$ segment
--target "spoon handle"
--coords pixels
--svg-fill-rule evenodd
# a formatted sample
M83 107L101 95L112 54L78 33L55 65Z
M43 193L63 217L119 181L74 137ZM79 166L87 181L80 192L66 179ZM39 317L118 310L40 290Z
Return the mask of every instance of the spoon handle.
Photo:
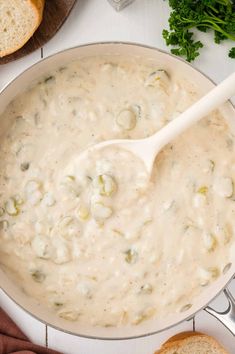
M235 93L235 72L232 74L194 104L191 106L177 118L169 123L158 132L149 138L148 138L151 145L155 145L154 147L157 155L157 153L160 149L171 141L176 137L187 129L196 122L198 121L232 97Z

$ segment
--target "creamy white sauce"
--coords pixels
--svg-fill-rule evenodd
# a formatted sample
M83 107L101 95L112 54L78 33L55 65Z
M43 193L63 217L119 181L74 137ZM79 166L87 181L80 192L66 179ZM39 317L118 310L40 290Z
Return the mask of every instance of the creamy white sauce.
M78 61L56 71L13 101L0 118L0 208L0 264L23 288L25 292L66 319L88 324L104 326L121 326L129 323L136 324L153 317L160 317L189 308L198 294L222 273L225 266L232 261L234 248L235 208L234 182L235 178L235 140L222 117L216 112L190 129L162 151L156 159L151 180L147 178L143 163L129 152L112 148L99 151L85 158L81 153L88 147L100 141L117 138L141 138L149 136L173 119L196 99L197 94L191 84L146 63L139 63L137 59L117 57L95 57Z

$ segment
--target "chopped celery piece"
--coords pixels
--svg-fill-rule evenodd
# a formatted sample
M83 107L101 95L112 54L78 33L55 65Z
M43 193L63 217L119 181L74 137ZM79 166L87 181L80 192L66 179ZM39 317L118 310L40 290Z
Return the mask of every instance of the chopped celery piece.
M71 175L67 175L65 179L65 180L69 182L74 181L76 180L75 176Z
M76 311L68 311L62 310L64 311L60 311L58 314L60 315L58 316L66 320L71 321L76 321L78 319L79 313Z
M231 224L230 223L226 223L224 227L224 243L225 245L229 243L232 239L233 235L233 229Z
M132 264L136 263L138 259L138 255L137 251L134 250L134 249L130 249L126 251L125 254L125 261L130 264Z
M135 128L137 121L135 112L131 109L125 109L120 112L119 113L116 119L116 122L119 127L124 130L128 130L126 131L132 130Z
M180 310L180 312L185 312L191 308L192 306L192 304L187 304L183 306Z
M122 236L123 238L124 234L124 233L118 229L114 228L112 230L115 235Z
M93 183L94 187L98 190L100 195L109 197L113 194L114 194L117 188L117 185L114 179L114 178L109 175L105 174L101 174L103 175L99 175L94 179Z
M23 162L25 163L21 163L20 168L22 172L24 172L28 170L30 165L28 162Z
M136 104L132 106L132 108L135 113L137 118L141 118L142 114L142 109L140 105Z
M154 314L155 313L155 309L153 307L149 307L139 313L135 318L133 322L133 324L137 325L141 323L146 320L150 319Z
M212 234L207 232L204 232L203 235L203 241L206 248L209 252L213 252L215 249L217 245L217 240L215 236L215 235Z
M9 226L9 222L6 220L1 220L0 223L0 230L6 231Z
M44 83L48 83L51 82L49 83L55 82L56 78L55 80L55 76L51 75L49 76L44 79Z
M23 204L24 202L24 201L19 195L15 195L17 196L14 196L14 200L15 200L17 206L19 206Z
M19 209L17 204L14 198L10 198L5 204L5 209L7 214L11 216L17 216L19 213Z
M162 86L165 88L169 85L170 81L170 78L168 73L164 70L162 68L151 73L147 79L145 83L145 86L150 87Z
M212 267L208 268L199 268L199 272L200 284L202 286L206 286L213 280L217 279L219 277L220 273L219 269L216 267Z
M78 207L77 214L78 218L83 221L87 220L89 217L89 211L87 207L83 205L82 205Z
M31 275L35 282L41 283L45 280L46 276L41 270L34 270L36 271L32 271L31 274Z
M212 160L210 160L211 170L213 172L215 168L215 162Z
M220 273L219 269L216 267L212 267L207 270L210 272L212 280L213 279L217 279L219 277Z

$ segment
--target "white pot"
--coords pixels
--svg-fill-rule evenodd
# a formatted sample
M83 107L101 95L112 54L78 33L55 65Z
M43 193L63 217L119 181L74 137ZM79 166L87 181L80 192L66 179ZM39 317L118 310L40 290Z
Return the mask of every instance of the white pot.
M234 262L224 275L220 276L219 279L205 289L194 301L191 308L184 312L175 314L166 318L152 320L146 321L142 324L120 328L101 328L89 326L85 327L76 322L70 322L57 317L55 313L43 307L34 300L30 298L15 284L7 276L7 274L0 270L0 286L9 297L26 311L41 321L60 330L77 335L96 338L117 339L124 339L148 335L162 331L192 317L195 313L202 309L223 290L234 275L235 271L235 254L234 256ZM84 57L99 55L118 55L133 56L143 58L148 61L153 62L158 66L170 71L177 71L179 75L195 84L202 95L212 88L214 84L211 80L183 60L162 51L149 47L136 44L126 43L99 43L85 45L63 51L47 58L34 65L21 74L2 90L0 94L0 113L4 110L7 104L18 94L27 88L31 83L50 71L71 61ZM230 308L226 314L218 314L213 310L207 307L207 310L222 321L230 330L235 332L235 309L232 305L232 298L230 295ZM223 108L223 114L231 128L235 133L235 110L231 103L227 103ZM229 292L225 293L229 298Z

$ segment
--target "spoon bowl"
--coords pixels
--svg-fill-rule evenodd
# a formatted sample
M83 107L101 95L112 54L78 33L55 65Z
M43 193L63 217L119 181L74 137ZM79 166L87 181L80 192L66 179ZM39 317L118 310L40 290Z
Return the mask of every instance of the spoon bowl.
M118 139L105 141L94 145L84 152L91 153L96 150L98 150L112 146L130 151L142 160L146 167L147 172L151 175L153 164L156 157L162 148L194 124L203 118L231 98L235 93L235 72L227 78L209 92L177 117L153 135L147 138L134 140L126 139Z

